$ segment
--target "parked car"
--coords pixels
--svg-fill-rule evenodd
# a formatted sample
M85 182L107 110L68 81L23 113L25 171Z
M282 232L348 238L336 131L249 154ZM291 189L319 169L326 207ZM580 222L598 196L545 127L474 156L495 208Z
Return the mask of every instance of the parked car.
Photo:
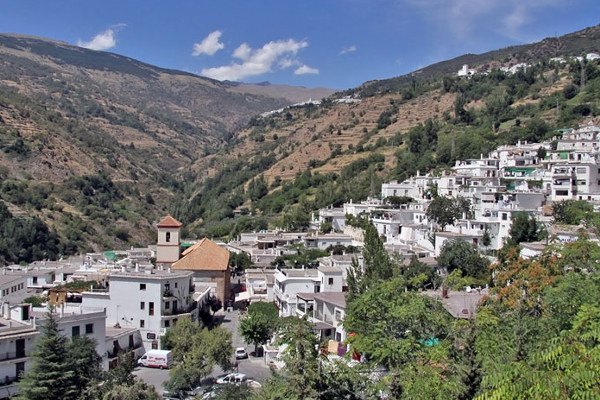
M228 384L235 383L233 384L241 383L247 381L247 377L245 374L241 373L232 373L219 377L216 381L217 384Z
M236 359L246 359L248 358L248 354L246 350L242 347L238 347L235 351L235 355Z

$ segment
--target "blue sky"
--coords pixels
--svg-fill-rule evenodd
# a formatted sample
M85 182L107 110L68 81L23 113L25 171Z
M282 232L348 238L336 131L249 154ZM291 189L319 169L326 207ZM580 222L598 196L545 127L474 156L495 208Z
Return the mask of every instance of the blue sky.
M343 89L357 86L368 80L387 78L404 74L427 65L466 53L479 53L511 45L533 42L549 36L557 36L600 23L600 0L257 0L187 0L169 1L147 0L105 0L101 1L67 0L42 1L26 0L0 0L0 31L41 36L91 48L110 51L163 67L187 71L215 78L253 82L266 81L313 87L322 86Z

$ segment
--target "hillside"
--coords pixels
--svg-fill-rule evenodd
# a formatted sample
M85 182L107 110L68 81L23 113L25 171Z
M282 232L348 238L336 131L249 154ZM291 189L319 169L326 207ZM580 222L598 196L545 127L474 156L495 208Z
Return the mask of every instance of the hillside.
M266 91L252 93L253 85L236 85L220 82L183 72L159 68L116 54L89 50L50 40L26 36L0 34L0 197L14 215L37 215L63 237L71 237L76 246L99 248L112 245L117 232L121 234L117 242L144 243L153 239L152 223L165 211L177 192L182 172L193 162L218 150L233 133L254 115L293 103L282 96L272 96ZM292 97L295 89L289 86L287 94ZM308 89L298 87L298 93L306 93Z
M540 50L552 47L547 43L563 43L563 49L580 55L600 48L599 28L595 27L563 37L478 56L471 66L483 71L493 69L489 74L480 73L470 78L458 78L456 73L466 58L453 60L423 69L430 78L419 80L403 77L365 84L353 91L333 95L319 105L309 104L264 117L255 117L229 143L221 152L195 163L194 170L204 171L193 184L194 190L187 190L185 200L177 204L174 210L183 221L196 223L194 228L198 233L213 236L233 236L242 229L261 229L271 227L301 228L307 226L310 213L320 207L364 198L378 193L381 181L391 179L404 179L416 173L451 167L456 160L479 156L502 144L525 140L541 140L555 134L555 129L573 126L587 118L592 118L600 112L600 70L597 60L581 63L575 60L563 63L551 62L546 57L568 54ZM499 66L513 65L525 53L529 67L514 74L500 71ZM510 53L516 55L504 63L495 61L501 55Z
M439 63L414 74L365 84L356 89L328 97L319 104L305 104L260 118L262 112L278 109L296 100L324 91L267 84L252 85L213 81L187 73L158 68L115 54L87 50L54 41L0 34L0 199L8 208L7 220L15 221L21 216L36 217L34 225L15 224L24 228L46 224L39 237L52 238L56 231L61 245L53 245L54 252L66 253L84 249L148 243L154 240L152 224L162 213L171 212L186 223L190 234L229 238L241 231L278 226L293 229L305 229L312 211L325 206L378 194L382 180L406 178L416 173L448 168L458 159L477 157L498 145L523 140L538 140L551 136L557 128L568 127L600 113L600 69L597 61L550 63L548 57L595 51L600 47L597 27L543 42ZM491 68L492 72L459 79L455 73L464 62L481 71ZM529 67L514 74L498 71L497 67L527 60Z
M432 64L426 67L405 75L388 79L368 82L354 89L349 90L346 94L358 94L362 96L366 96L376 93L384 93L388 91L396 91L404 85L414 80L418 82L439 79L446 75L454 75L465 64L472 66L476 66L482 70L497 67L502 64L511 65L523 62L528 63L563 56L579 56L588 52L600 52L600 25L598 25L558 37L550 37L534 43L508 47L479 54L465 54L452 59Z

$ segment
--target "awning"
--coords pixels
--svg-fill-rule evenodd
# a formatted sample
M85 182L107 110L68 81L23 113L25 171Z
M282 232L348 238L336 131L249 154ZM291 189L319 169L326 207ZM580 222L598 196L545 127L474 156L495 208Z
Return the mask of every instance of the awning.
M314 325L317 330L323 330L334 329L336 328L332 325L325 322L319 321L315 322L314 321Z

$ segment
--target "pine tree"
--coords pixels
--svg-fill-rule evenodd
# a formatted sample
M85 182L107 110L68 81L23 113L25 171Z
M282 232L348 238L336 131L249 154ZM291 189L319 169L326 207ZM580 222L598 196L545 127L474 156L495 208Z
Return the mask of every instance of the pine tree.
M60 334L57 322L50 312L42 329L42 334L39 338L34 351L32 368L24 376L19 385L20 393L18 398L25 400L69 399L76 399L78 391L74 381L74 371L70 370L67 355L67 339Z

